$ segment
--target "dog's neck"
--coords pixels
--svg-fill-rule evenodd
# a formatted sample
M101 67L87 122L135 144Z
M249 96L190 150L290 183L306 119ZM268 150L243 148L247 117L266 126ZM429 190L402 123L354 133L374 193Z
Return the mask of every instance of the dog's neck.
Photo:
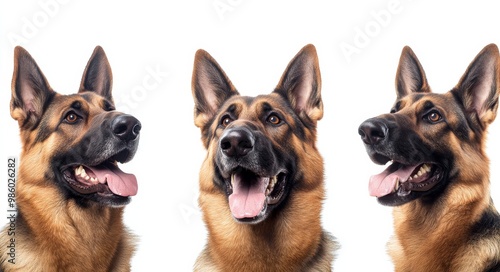
M494 209L489 192L489 181L487 176L482 181L470 180L469 183L462 181L460 185L450 186L443 192L443 196L437 201L430 203L418 199L399 207L393 209L395 236L389 244L389 252L396 264L402 266L396 267L396 271L406 271L412 267L420 267L425 271L454 271L456 267L452 267L454 256L468 245L472 229L475 223L479 221L486 209ZM459 186L467 186L467 191ZM471 194L471 190L477 191Z

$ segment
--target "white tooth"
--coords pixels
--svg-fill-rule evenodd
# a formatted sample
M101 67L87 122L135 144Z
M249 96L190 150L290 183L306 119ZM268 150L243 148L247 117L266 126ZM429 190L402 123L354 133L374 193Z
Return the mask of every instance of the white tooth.
M84 180L88 180L86 181L90 180L90 178L87 174L84 178L86 179Z
M422 170L419 170L417 174L418 176L422 175L423 171L422 173Z
M98 179L97 181L97 178L90 178L90 181L94 183L97 183Z
M413 177L413 178L417 178L418 176L416 173Z
M87 174L84 168L82 166L81 168L80 175L84 177L88 175Z
M75 168L74 172L75 170L75 175L79 175L79 169L81 168L77 167L78 168Z
M410 176L408 180L411 181L413 178Z

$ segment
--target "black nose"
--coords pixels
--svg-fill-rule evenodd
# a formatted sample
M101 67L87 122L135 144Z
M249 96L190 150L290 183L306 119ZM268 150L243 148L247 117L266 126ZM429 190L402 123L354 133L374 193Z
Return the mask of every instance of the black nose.
M243 127L239 128L235 128L227 130L222 136L220 140L220 147L222 151L226 156L231 157L242 157L248 154L253 148L255 143L255 139L251 131L246 128Z
M387 137L389 131L387 125L380 119L375 118L371 118L363 122L359 127L358 132L362 139L364 143L370 145L374 145L379 143Z
M139 120L134 117L130 115L120 115L116 117L112 120L111 127L113 134L122 140L127 141L131 141L135 140L138 136L141 129L141 124Z

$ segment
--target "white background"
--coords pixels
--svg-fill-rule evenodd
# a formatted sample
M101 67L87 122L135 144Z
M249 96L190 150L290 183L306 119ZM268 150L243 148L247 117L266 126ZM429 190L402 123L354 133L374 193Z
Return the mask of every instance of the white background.
M496 1L432 1L428 0L290 1L207 0L203 1L123 1L40 0L36 1L3 1L0 6L0 161L4 161L0 183L0 211L6 211L7 185L7 156L18 156L20 149L17 123L10 117L9 106L14 46L20 44L31 53L55 90L64 94L76 93L86 63L96 45L102 45L113 68L115 100L119 109L135 115L143 124L140 147L135 159L121 168L138 176L139 192L126 209L125 223L141 239L132 263L133 271L191 271L195 259L205 244L206 232L197 204L198 171L205 154L200 141L200 134L193 122L193 103L190 84L194 54L199 47L207 50L219 63L242 94L251 95L271 92L291 58L307 43L314 43L318 52L323 82L324 119L319 122L318 146L325 160L327 192L323 213L323 227L336 236L341 245L334 265L335 271L392 271L392 265L385 251L385 244L392 232L391 209L380 205L367 192L369 176L381 172L384 167L371 164L357 133L358 126L365 119L389 111L395 98L394 79L401 50L404 45L410 45L421 61L434 92L445 92L456 84L469 63L484 46L492 42L500 44L500 20ZM500 125L498 120L490 129L488 147L492 168L492 195L500 203L500 186L499 167ZM150 76L151 69L162 73L153 81ZM345 47L350 47L351 53L342 52Z

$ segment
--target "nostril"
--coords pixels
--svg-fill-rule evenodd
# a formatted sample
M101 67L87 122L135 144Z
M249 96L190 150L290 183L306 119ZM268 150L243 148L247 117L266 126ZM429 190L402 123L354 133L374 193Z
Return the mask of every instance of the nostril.
M363 138L367 137L366 136L366 135L363 129L361 128L358 129L358 134Z
M227 150L231 148L231 144L230 141L227 140L223 141L225 140L221 141L220 145L222 150Z
M138 135L140 131L142 128L141 124L136 124L133 128L133 133L136 135Z
M121 135L125 133L128 129L127 125L122 123L115 125L113 129L113 133L116 135Z
M370 136L373 138L377 138L381 139L385 138L385 133L381 130L372 130Z
M249 140L244 140L240 142L239 145L240 148L253 148L253 143Z

